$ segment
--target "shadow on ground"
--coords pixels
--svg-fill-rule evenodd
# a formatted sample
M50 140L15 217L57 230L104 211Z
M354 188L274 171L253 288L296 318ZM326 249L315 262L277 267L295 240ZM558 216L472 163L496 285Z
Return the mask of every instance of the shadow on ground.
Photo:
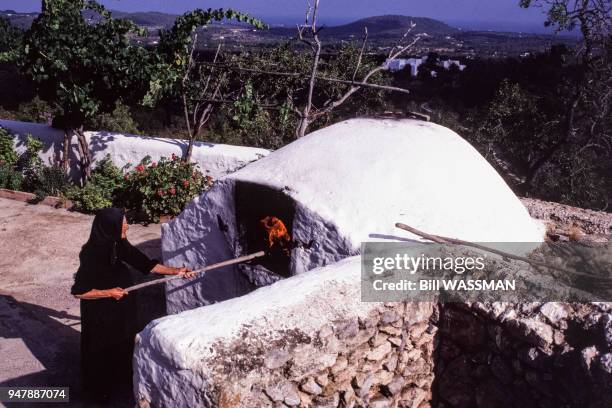
M32 372L0 382L0 387L24 387L45 386L70 387L70 403L44 404L46 406L62 406L93 407L101 405L86 401L80 390L80 317L38 305L20 301L9 295L0 295L0 347L10 347L11 338L20 340L32 356L29 361L20 361L13 365L23 364L22 372ZM149 322L166 314L165 293L164 285L154 285L130 294L137 297L139 330L145 327ZM107 406L118 407L133 407L132 383L125 386L113 393ZM151 257L158 258L160 239L155 239L135 245ZM154 274L146 276L132 270L134 282L140 282L160 277ZM40 404L16 403L6 403L6 407L17 407L40 406Z

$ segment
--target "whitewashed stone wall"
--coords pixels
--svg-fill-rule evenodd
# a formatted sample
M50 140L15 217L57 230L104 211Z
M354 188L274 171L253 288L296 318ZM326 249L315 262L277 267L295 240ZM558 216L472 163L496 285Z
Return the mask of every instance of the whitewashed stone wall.
M416 406L431 399L435 326L431 324L437 314L433 303L389 304L360 302L359 274L360 268L359 258L353 257L326 268L322 268L265 287L245 296L164 318L154 322L139 334L135 354L135 393L140 406L171 407L188 406L217 407L340 406Z
M119 168L129 163L136 165L144 156L149 155L154 160L159 160L161 156L170 157L173 153L180 157L187 144L185 140L171 139L152 136L128 135L103 131L85 132L94 159L93 163L104 158L108 153ZM199 164L201 170L216 179L232 172L251 162L267 155L269 151L264 149L200 142L195 142L191 160ZM63 131L43 124L5 120L0 120L0 126L9 131L15 138L15 147L18 152L24 152L26 138L28 134L41 140L44 145L41 157L47 164L61 157L61 148L63 141ZM70 155L71 167L70 176L75 180L79 178L77 141L73 139Z
M135 356L135 396L141 407L430 407L458 408L521 407L612 407L612 305L608 303L450 303L438 304L430 302L367 303L360 300L360 257L351 257L332 265L289 278L240 297L156 320L138 335Z

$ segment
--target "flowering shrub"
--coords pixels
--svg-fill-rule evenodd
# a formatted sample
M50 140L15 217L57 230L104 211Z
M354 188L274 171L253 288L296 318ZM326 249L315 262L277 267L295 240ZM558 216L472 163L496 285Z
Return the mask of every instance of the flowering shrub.
M212 186L213 181L211 177L203 175L197 168L197 164L182 162L174 153L170 159L162 157L159 162L153 162L148 155L131 171L125 174L124 179L125 187L119 198L120 204L129 210L143 211L150 221L158 222L161 215L177 215L184 209L185 205L195 197Z

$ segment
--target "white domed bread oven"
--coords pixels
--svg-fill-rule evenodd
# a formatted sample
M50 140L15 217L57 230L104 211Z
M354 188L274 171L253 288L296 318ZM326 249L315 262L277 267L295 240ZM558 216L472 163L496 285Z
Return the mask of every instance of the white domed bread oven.
M541 227L531 219L525 208L496 171L471 145L451 130L432 123L410 120L353 119L314 132L217 181L213 187L189 204L180 216L162 227L162 245L164 261L175 266L186 265L193 268L248 254L263 249L269 254L254 262L212 271L194 282L175 281L167 285L167 311L173 313L244 294L256 287L358 254L362 241L419 239L411 233L394 228L397 221L430 233L480 242L541 242L543 238Z

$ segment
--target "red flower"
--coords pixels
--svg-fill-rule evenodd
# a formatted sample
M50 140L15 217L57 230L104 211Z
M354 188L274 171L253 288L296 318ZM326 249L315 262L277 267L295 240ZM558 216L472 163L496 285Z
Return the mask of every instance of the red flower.
M177 159L177 157L173 152L171 157L173 161L176 161Z
M176 190L175 187L171 187L168 191L171 195L175 195L176 194Z
M151 167L155 168L156 166L157 168L157 163L156 162L152 162L151 165Z
M163 197L164 194L162 189L158 189L157 191L157 195L160 197Z
M183 180L183 186L184 188L188 188L189 186L189 181L187 180Z
M124 178L127 182L129 179L129 173L127 174L125 174Z
M137 172L141 172L144 171L145 168L144 165L140 164L141 165L136 166L136 168L135 168Z

